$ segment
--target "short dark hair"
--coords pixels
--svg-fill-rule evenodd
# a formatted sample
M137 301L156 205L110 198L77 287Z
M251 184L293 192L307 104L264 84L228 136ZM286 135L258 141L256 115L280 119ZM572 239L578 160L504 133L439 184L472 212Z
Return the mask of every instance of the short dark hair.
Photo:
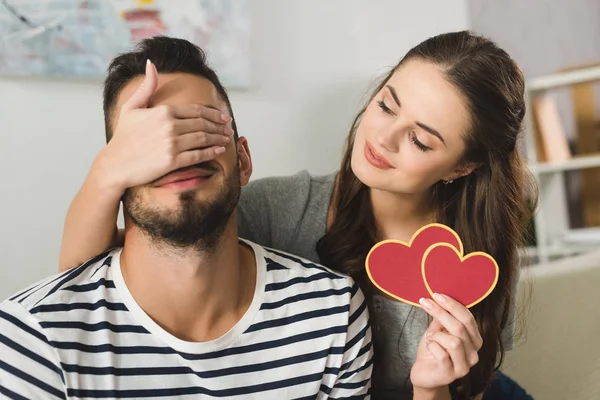
M226 90L220 81L215 71L208 65L204 51L196 45L184 39L161 36L157 36L140 41L132 52L120 54L112 60L108 68L108 74L104 82L103 99L103 105L107 143L112 136L111 117L120 92L126 84L136 77L144 74L147 60L151 60L157 69L158 73L186 73L205 78L213 84L221 98L226 104L231 117L233 118L233 111ZM233 119L232 126L234 137L238 137L237 128Z

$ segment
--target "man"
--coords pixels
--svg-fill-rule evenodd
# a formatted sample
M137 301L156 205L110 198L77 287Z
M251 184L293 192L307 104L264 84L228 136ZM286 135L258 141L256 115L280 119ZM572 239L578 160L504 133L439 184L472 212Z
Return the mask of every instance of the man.
M236 135L214 160L178 168L155 181L128 189L123 198L125 222L125 246L104 253L76 268L30 287L0 304L0 394L15 399L208 397L278 399L301 398L368 398L372 360L371 335L363 294L350 278L280 252L238 239L235 209L242 185L248 183L252 169L247 140ZM202 51L187 41L160 37L143 41L134 52L118 56L111 64L105 86L105 119L109 141L119 114L139 101L139 82L157 67L158 77L147 105L185 114L178 105L196 103L232 117L228 96L213 71L207 66ZM180 165L202 160L201 150L191 145L196 135L174 153L187 155Z

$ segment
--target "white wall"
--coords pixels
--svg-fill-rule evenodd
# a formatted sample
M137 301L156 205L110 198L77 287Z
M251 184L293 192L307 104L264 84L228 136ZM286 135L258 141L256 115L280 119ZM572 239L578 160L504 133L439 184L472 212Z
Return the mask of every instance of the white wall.
M249 138L255 167L255 177L293 173L302 168L315 173L326 173L337 169L343 141L350 123L370 82L391 66L411 47L427 37L445 31L465 29L468 24L466 0L438 0L420 1L398 0L307 0L301 1L255 0L252 7L255 41L256 87L246 92L231 92L231 98L240 132ZM104 145L100 83L33 80L0 80L0 170L2 174L0 189L0 299L56 271L63 221L68 205L84 178L94 155Z
M600 0L580 0L569 2L558 0L471 0L467 4L472 28L494 39L515 58L528 78L557 72L564 68L594 63L600 59L600 25L597 20L600 13ZM578 228L584 225L581 197L580 175L578 171L570 171L563 176L558 175L546 180L541 193L541 206L544 210L546 230L551 239L560 238L569 227ZM548 92L557 100L561 119L568 137L575 141L577 136L571 96L571 90L564 88ZM600 98L600 88L597 87L596 98ZM597 115L600 115L600 104L597 104ZM567 182L566 191L563 185L563 178Z

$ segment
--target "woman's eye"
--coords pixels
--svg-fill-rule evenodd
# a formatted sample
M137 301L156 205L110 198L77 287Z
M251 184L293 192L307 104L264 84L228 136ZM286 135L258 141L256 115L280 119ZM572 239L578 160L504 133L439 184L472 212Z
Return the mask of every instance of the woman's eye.
M426 152L432 149L419 141L415 133L413 132L410 133L410 138L413 143L420 151L425 152Z
M395 115L391 109L387 106L383 100L379 100L377 103L378 105L382 110L384 112L387 114L391 115Z

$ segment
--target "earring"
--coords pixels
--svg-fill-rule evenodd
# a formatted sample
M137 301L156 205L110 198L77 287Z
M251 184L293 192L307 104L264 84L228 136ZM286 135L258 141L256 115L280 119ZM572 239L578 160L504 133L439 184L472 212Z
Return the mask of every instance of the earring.
M443 181L444 184L447 185L452 183L454 181L452 180L446 180L448 181Z

